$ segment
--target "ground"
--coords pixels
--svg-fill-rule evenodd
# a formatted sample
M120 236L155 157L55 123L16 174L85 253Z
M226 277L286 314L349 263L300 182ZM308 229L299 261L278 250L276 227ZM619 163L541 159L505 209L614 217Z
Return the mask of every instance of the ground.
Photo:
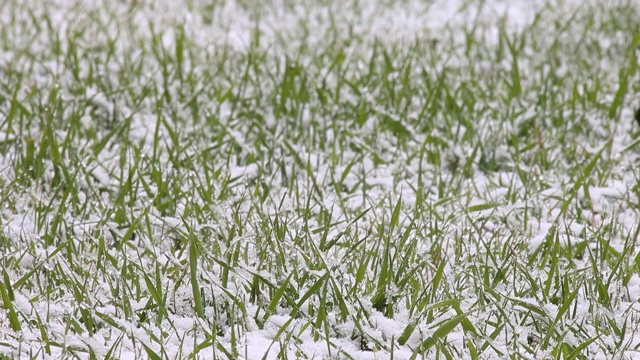
M173 0L6 0L0 6L0 358L201 359L632 359L640 357L640 179L640 130L633 116L640 105L638 63L640 3L635 0L592 1L356 0L339 1Z

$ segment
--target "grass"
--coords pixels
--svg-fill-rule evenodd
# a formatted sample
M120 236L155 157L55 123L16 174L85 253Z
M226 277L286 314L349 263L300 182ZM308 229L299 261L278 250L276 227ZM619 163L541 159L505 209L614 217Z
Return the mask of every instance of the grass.
M5 358L163 358L488 359L557 359L636 358L640 344L638 217L640 209L637 126L632 118L638 104L638 6L632 1L580 6L551 2L539 6L531 19L491 15L491 3L466 1L449 24L431 29L420 9L429 6L410 1L284 4L242 2L46 2L41 6L11 0L0 5L0 205L0 299L0 350Z

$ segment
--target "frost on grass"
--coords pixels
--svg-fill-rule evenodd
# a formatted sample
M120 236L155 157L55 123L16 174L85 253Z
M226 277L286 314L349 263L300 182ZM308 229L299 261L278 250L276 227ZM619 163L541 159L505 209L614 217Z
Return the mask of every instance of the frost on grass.
M640 343L638 331L638 140L633 115L637 102L638 8L634 2L576 4L572 2L408 1L285 2L227 1L91 1L5 2L0 5L0 189L1 264L0 351L10 357L200 358L487 358L633 358Z

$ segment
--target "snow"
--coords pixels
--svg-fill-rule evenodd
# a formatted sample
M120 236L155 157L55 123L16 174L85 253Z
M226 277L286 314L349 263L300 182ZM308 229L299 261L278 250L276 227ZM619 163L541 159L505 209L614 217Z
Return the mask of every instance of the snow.
M533 20L535 14L546 6L544 0L488 1L480 10L466 5L460 0L400 1L388 6L374 0L354 2L329 1L325 6L309 4L286 6L289 2L283 0L259 5L260 13L241 1L227 1L206 17L192 12L189 5L198 1L161 0L106 2L58 0L46 6L53 29L65 48L70 24L91 23L92 16L85 19L72 17L76 6L86 7L93 17L99 16L103 5L124 16L133 6L140 33L153 38L162 26L180 23L187 35L199 44L214 49L229 46L238 52L250 48L255 29L261 33L261 48L293 53L302 44L298 35L301 26L309 30L307 43L312 49L349 33L363 43L351 49L366 53L375 41L390 44L437 38L439 34L479 18L491 28L485 36L489 43L498 43L498 20L506 13L509 29L517 31ZM508 205L477 211L473 215L490 238L507 230L529 234L528 248L534 251L546 242L550 231L555 227L563 245L575 244L585 232L616 222L632 232L639 220L636 213L620 205L638 179L623 176L603 184L589 184L578 189L575 201L583 206L583 217L590 221L557 224L562 215L558 205L567 199L565 179L546 179L550 187L540 190L532 199L543 211L523 226L520 214L529 205L521 199L508 204L507 197L515 189L526 191L525 186L515 172L502 171L492 176L479 174L470 182L461 185L465 194L480 194L453 201L436 197L437 184L428 184L424 196L439 216L445 217L461 209L495 202ZM27 316L51 317L52 333L64 335L63 340L68 346L91 347L98 358L105 356L113 344L122 336L118 358L135 359L139 353L140 341L155 351L161 350L152 336L160 337L169 358L183 357L208 338L201 329L213 330L212 323L202 324L191 313L189 284L167 281L162 286L175 285L170 302L175 310L164 323L144 329L124 320L113 305L104 302L114 290L95 284L82 284L98 304L93 310L113 319L120 327L105 326L109 331L70 333L66 317L74 300L70 294L44 307L40 294L16 293L13 306ZM335 346L331 348L303 319L292 318L288 312L274 314L260 327L249 319L246 331L237 330L239 356L248 359L277 359L280 353L297 359L300 349L313 358L336 356L337 348L357 359L378 359L390 356L386 350L365 351L349 338L356 332L354 323L348 321L330 331L342 331L345 335L331 340ZM361 174L367 174L371 197L352 196L341 209L334 194L328 193L322 201L328 210L332 208L331 221L344 221L328 233L329 240L349 228L343 216L345 210L372 208L364 218L388 216L385 209L373 208L375 201L394 193L387 203L402 196L403 212L417 201L412 189L418 177L418 161L403 154L386 152L381 155L386 164L377 165L372 156L364 155L344 179L343 184L348 190L358 185ZM88 130L95 118L131 117L130 140L140 141L142 154L148 158L152 155L156 128L166 147L171 145L170 131L158 123L158 116L135 113L132 109L116 108L102 89L91 87L83 95L88 105L95 108L95 114L86 114L80 120ZM56 213L45 219L33 219L28 198L11 210L2 206L1 233L14 242L42 236L40 222L52 222ZM84 165L93 179L83 179L85 186L78 202L84 203L94 182L102 190L113 190L120 175L111 171L119 150L107 147L99 156L101 161ZM85 271L96 271L96 263L78 264L56 253L58 243L47 247L26 249L14 255L22 268L87 266ZM367 335L389 343L402 332L410 320L409 314L400 311L391 319L369 308ZM319 187L328 185L331 176L328 155L310 151L300 144L290 144L294 152L313 169ZM260 164L230 161L225 175L239 183L259 181L270 176L282 180ZM171 238L171 231L186 232L184 219L153 213L141 219L145 226L156 226L162 237ZM39 332L27 327L13 338L14 332L2 322L0 341L14 347L18 344L37 344L43 341ZM421 323L405 345L394 350L394 359L410 359L414 348L436 329ZM61 62L50 61L35 70L31 85L47 88L62 72ZM203 272L198 276L207 283L205 297L210 299L234 289L242 289L245 283L220 285L220 274ZM116 238L127 230L110 219L78 219L73 229L74 233L91 234L94 224L110 228ZM629 299L620 300L619 313L639 309L636 301L640 296L640 277L632 273L626 289ZM127 34L120 34L117 22L103 24L117 41L113 56L122 57L139 45L128 41ZM157 264L168 267L189 266L187 256L175 257L161 248L154 256ZM240 188L230 191L231 202L218 204L222 214L231 214L235 205L249 213L242 201L248 195ZM41 50L50 34L41 34L32 40L14 33L13 46ZM238 145L244 156L254 151L242 131L228 129L228 137ZM175 49L178 35L172 27L160 32L160 43L171 54ZM248 279L259 275L276 284L278 278L262 269L247 266L237 272ZM286 189L274 188L270 199L282 199L282 213L299 205L284 196ZM299 336L296 342L283 349L277 335L284 326ZM506 168L514 168L508 149L502 145L496 148L496 160ZM460 349L464 346L465 334L459 326L445 339ZM228 127L232 110L227 102L219 105L220 124ZM452 142L452 153L463 163L472 152ZM371 116L360 131L366 134L381 125L381 117ZM129 298L131 310L138 314L144 313L148 298L137 301ZM198 353L203 359L224 356L213 346L209 346ZM191 225L195 231L215 233L217 222ZM233 339L228 326L217 341L228 350ZM140 81L161 84L160 72L148 71ZM11 5L0 6L0 18L4 24L11 22ZM265 125L276 133L278 125L274 114L265 114ZM0 55L0 65L12 64L15 54L2 51ZM348 161L359 155L346 150L339 169L346 171ZM583 144L584 153L592 155L601 149L602 144ZM345 265L328 253L324 265L331 268ZM618 153L629 144L619 139L612 143L612 153ZM566 10L582 4L576 0L552 5ZM409 178L398 183L398 174L407 163ZM554 318L559 306L546 303L543 308ZM0 142L13 140L14 134L0 130ZM285 223L287 231L293 233L303 227L298 223ZM577 310L577 318L588 315L586 300ZM151 265L133 257L136 266L146 272ZM43 176L51 181L55 175L54 168L48 165ZM324 277L325 269L308 271L311 278ZM239 243L257 241L247 234L235 238ZM68 356L55 346L49 358ZM523 122L537 113L531 108L519 118ZM162 189L156 184L147 184L149 191L156 194ZM44 16L45 9L35 5L34 16ZM364 100L375 105L375 97L365 91ZM174 204L180 214L187 212L185 203ZM55 288L55 280L42 275L42 281ZM104 204L108 207L114 197L103 193ZM109 76L110 68L96 69L100 76ZM507 225L499 224L491 216L504 216ZM211 312L211 321L230 320ZM355 285L352 278L339 284L345 288ZM12 160L0 157L0 167L8 166ZM538 306L538 300L527 298L519 301ZM402 214L400 224L407 227L409 216ZM578 346L580 339L568 337L567 343ZM631 117L633 112L625 108L620 116ZM307 126L312 120L307 112L302 119ZM104 251L114 257L113 249L109 243ZM638 341L637 335L627 334L628 341ZM420 244L420 251L432 251L426 244ZM394 148L393 144L378 143L381 148ZM561 76L566 69L561 66L554 70ZM608 129L598 129L602 137L610 133ZM132 251L149 251L131 244ZM96 45L110 40L96 37ZM487 118L480 121L490 125L495 119ZM501 343L496 345L500 351L509 352ZM593 114L594 127L602 121ZM621 250L621 238L612 247ZM6 318L6 306L0 310L0 316ZM445 255L453 255L453 249L444 249ZM415 144L425 139L415 134ZM307 225L322 227L311 219ZM0 178L8 183L9 175L3 174ZM135 287L123 280L123 288ZM177 184L175 188L188 187L192 184ZM376 109L379 113L392 117L382 109ZM28 85L18 91L24 96ZM196 66L187 60L185 68ZM606 218L616 212L618 219ZM347 95L345 101L358 102ZM308 311L309 304L305 303L302 310ZM355 144L366 150L367 144ZM170 335L162 339L162 330ZM416 131L407 123L410 133ZM617 134L622 138L626 129ZM172 167L168 171L181 171Z

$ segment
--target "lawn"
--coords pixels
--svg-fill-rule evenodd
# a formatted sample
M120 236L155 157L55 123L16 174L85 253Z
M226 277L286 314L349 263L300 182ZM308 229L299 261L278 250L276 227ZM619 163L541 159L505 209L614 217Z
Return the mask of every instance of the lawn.
M640 102L640 1L518 0L298 0L4 0L0 10L0 359L640 359L640 128L635 118Z

